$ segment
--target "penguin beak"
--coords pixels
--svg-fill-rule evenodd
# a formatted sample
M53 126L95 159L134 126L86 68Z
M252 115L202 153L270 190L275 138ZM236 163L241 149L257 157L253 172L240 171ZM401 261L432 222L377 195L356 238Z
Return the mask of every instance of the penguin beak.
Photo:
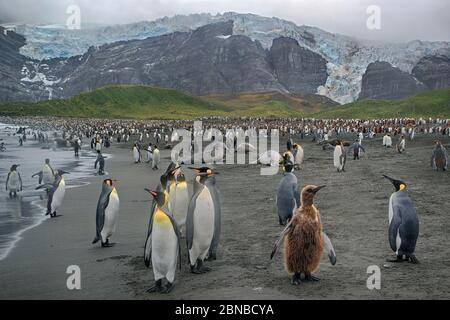
M151 194L154 198L155 197L157 196L157 192L151 190L147 188L144 188L144 190Z
M315 194L320 190L326 187L325 185L321 185L323 186L319 186L313 189L313 193Z
M383 177L389 180L393 183L395 179L392 178L386 175L383 175Z
M70 174L70 172L62 171L60 172L63 174Z

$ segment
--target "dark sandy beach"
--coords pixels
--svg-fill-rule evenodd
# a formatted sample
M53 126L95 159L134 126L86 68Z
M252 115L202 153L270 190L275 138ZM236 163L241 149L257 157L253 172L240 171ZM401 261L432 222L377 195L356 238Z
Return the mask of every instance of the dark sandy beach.
M296 172L301 187L307 184L327 184L317 198L317 206L321 212L324 228L333 242L337 255L337 264L331 267L325 254L316 274L322 281L292 286L289 277L284 270L280 251L271 262L269 258L272 246L282 228L278 225L274 202L275 194L281 175L261 176L257 165L217 166L221 174L217 178L222 204L222 238L217 260L207 264L213 269L210 273L199 275L189 273L186 250L183 239L183 269L177 273L174 290L169 295L149 294L144 291L153 284L153 272L144 266L142 255L149 215L150 199L143 187L156 187L160 175L169 163L169 151L162 150L162 163L160 171L152 171L148 164L132 164L131 150L114 147L109 152L115 156L107 162L106 169L117 183L121 206L118 228L112 239L116 246L105 249L90 244L95 234L95 211L103 177L88 178L89 185L67 190L61 211L62 217L45 221L37 227L26 232L8 257L0 262L0 299L450 299L450 250L448 246L450 225L448 203L450 196L449 172L433 172L429 166L434 137L417 136L415 140L407 143L407 153L399 154L393 149L384 149L379 138L362 142L368 152L359 162L348 159L347 172L338 174L334 169L332 151L324 151L309 139L299 140L305 151L305 159L302 170ZM414 204L418 211L421 227L416 254L422 264L416 265L406 263L395 265L384 261L393 255L387 240L388 212L388 199L394 188L381 174L386 174L406 180ZM81 269L81 290L68 290L66 286L66 267L77 264ZM369 290L366 285L367 269L371 264L381 267L381 290ZM192 182L193 174L184 168L188 181ZM448 147L450 139L446 138L442 142Z

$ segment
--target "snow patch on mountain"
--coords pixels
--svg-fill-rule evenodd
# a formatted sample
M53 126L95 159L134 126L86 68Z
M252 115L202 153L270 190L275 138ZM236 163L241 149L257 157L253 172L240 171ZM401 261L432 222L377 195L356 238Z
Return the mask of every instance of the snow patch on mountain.
M233 34L247 36L260 42L264 48L270 48L274 39L282 36L296 39L300 45L321 55L328 61L327 70L329 75L325 85L317 88L317 93L328 97L340 103L348 103L356 100L361 90L361 79L369 64L376 61L385 61L405 72L411 73L412 69L423 56L431 54L442 54L450 57L450 42L440 42L414 41L401 44L377 42L362 40L343 35L330 33L318 28L304 25L300 26L288 21L277 18L262 17L254 14L242 14L230 12L216 15L204 14L180 15L155 20L123 25L94 27L78 30L69 30L55 27L20 25L14 27L16 32L25 36L27 40L27 44L21 48L21 53L25 55L39 60L60 57L68 57L85 53L92 46L99 46L113 42L147 38L171 33L179 31L189 31L211 23L233 20L234 24ZM44 81L57 81L48 79ZM28 79L33 81L35 77Z

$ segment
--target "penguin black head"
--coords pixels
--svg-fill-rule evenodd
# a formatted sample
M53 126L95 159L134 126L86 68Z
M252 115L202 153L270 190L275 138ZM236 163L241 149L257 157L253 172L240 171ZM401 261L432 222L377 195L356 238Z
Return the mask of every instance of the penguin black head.
M111 179L105 179L103 182L105 185L111 186L115 185L113 183L113 180Z
M160 187L159 189L158 187L156 192L147 188L143 189L148 192L153 198L156 202L159 207L163 207L166 203L167 201L167 197L165 192L161 191Z
M17 164L15 164L11 166L10 171L15 171L19 165Z
M57 171L56 169L56 174L60 176L63 176L65 174L70 174L69 172L59 169Z
M385 175L383 175L383 177L391 181L392 184L394 185L396 192L400 191L406 188L406 185L403 181L394 179Z
M50 159L46 158L48 159L45 159L45 163L48 164L50 163Z

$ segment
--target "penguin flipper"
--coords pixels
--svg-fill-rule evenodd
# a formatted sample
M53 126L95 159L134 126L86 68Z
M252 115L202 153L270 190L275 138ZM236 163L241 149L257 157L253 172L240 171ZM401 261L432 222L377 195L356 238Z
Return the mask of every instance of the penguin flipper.
M202 184L198 183L196 188L196 192L189 203L188 210L186 218L186 222L185 227L186 229L185 234L186 232L186 237L187 247L188 251L192 248L194 231L194 213L197 199L201 191L204 187Z
M336 254L332 244L329 238L324 231L322 234L324 240L325 248L327 252L330 262L333 265L335 265L337 260L336 258Z
M401 211L399 207L394 205L393 210L393 215L388 231L390 247L395 252L400 248L397 248L397 235L399 231L400 226L402 222Z
M221 229L221 210L220 201L218 193L216 189L214 189L212 193L214 204L214 230L213 239L212 239L209 252L213 254L215 254L218 246L219 244Z
M270 258L272 260L275 254L279 247L282 243L286 235L290 232L291 228L291 222L289 222L287 226L285 228L281 233L279 237L275 243L272 250Z

